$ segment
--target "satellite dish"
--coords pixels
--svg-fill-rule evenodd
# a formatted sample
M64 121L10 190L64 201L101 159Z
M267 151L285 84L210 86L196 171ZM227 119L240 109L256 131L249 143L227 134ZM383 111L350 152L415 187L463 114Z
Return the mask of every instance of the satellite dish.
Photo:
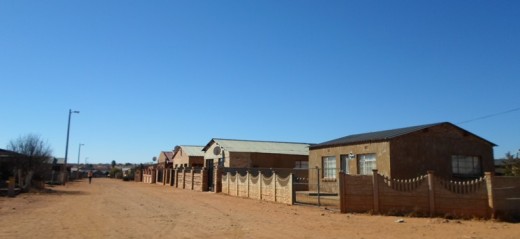
M351 151L348 156L350 158L348 159L352 159L351 160L355 158L355 153L354 155Z

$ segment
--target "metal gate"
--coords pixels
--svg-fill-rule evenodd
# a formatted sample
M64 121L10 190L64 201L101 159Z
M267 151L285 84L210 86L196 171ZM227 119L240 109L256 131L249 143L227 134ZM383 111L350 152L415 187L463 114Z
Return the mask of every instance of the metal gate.
M339 195L338 179L329 176L334 175L337 177L337 173L333 172L326 172L324 173L322 168L316 167L317 168L303 169L294 169L293 187L296 204L301 204L321 206L339 210L340 206ZM330 177L324 177L325 174Z

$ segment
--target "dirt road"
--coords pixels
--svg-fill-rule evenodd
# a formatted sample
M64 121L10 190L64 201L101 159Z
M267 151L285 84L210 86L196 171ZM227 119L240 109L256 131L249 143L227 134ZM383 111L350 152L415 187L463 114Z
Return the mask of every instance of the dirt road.
M0 198L0 238L187 238L366 238L464 238L520 238L520 224L501 223L489 221L467 221L421 218L404 218L404 223L396 223L397 217L343 214L321 208L306 206L291 206L234 197L218 194L196 192L162 186L108 179L93 179L93 183L89 185L87 180L70 183L65 186L52 187L53 193L22 194L15 198Z

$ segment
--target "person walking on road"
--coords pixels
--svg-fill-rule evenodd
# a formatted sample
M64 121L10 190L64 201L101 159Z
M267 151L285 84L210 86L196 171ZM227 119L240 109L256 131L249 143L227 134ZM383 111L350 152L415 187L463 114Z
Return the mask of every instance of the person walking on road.
M91 169L88 173L89 184L91 184L93 174Z

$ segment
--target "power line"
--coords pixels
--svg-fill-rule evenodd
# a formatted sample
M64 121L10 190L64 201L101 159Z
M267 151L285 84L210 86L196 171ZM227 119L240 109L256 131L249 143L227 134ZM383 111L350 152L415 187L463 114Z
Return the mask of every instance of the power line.
M489 118L494 117L496 116L505 114L520 110L520 107L516 108L501 112L487 115L472 119L464 121L457 123L458 125L467 123L475 121Z

